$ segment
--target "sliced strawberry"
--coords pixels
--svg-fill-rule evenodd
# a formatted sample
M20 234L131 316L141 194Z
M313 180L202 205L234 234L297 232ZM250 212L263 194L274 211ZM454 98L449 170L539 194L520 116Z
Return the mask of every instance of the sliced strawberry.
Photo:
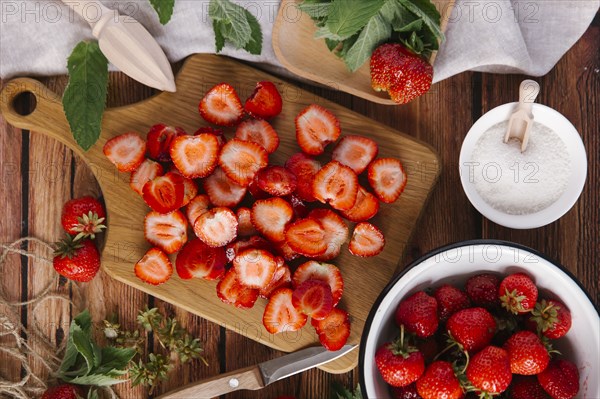
M294 290L292 298L292 303L296 309L315 320L321 320L328 316L333 308L333 298L330 286L326 282L319 280L307 280L302 283Z
M378 146L373 140L363 136L353 135L349 135L342 138L336 146L332 154L332 159L337 161L353 169L357 175L361 174L378 154Z
M286 162L285 167L295 175L297 179L297 185L296 192L300 199L309 202L315 201L313 194L313 183L314 177L321 167L320 163L315 159L302 153L296 153L289 158Z
M252 308L258 298L259 290L246 287L238 281L237 275L234 268L227 271L216 287L218 297L225 303L231 304L239 308L246 308L244 309Z
M256 175L258 186L264 191L273 196L286 196L295 191L297 185L296 176L291 172L285 168L280 166L267 166L259 171Z
M223 130L219 128L209 127L201 127L194 133L194 137L195 136L203 134L210 134L214 135L217 139L218 144L220 149L226 142L227 141L224 135L224 134Z
M144 156L146 151L146 143L136 132L131 132L122 134L111 139L106 142L103 148L104 155L122 172L129 172L133 171L141 165L145 158Z
M249 119L242 122L236 129L235 138L245 141L252 142L259 145L266 150L268 154L274 153L278 148L280 141L278 134L275 130L267 121L259 119Z
M267 166L268 162L268 153L258 144L237 139L232 139L223 146L219 159L219 164L228 177L237 183L242 186L247 187L259 170Z
M299 197L294 194L285 197L285 199L291 204L294 211L294 214L296 218L305 218L308 214L308 210L306 205Z
M247 188L249 193L252 195L255 200L261 199L265 199L270 197L270 195L259 187L258 183L257 174L249 184Z
M147 205L155 211L162 213L169 213L181 207L183 203L185 190L183 177L177 173L169 172L162 176L160 176L146 183L143 188L143 198Z
M296 139L302 151L310 155L318 155L323 153L326 145L337 140L341 132L339 121L330 111L319 105L311 104L297 115L295 120L296 126Z
M146 142L147 140L147 152L149 157L159 162L170 162L171 160L170 149L172 141L177 137L186 135L186 132L182 128L169 126L162 124L158 124L151 127L147 135Z
M283 242L275 243L274 245L276 253L283 257L284 261L291 261L301 256L300 254L292 250L288 243L285 241L281 241Z
M352 169L336 161L331 161L326 165L315 175L313 183L313 194L316 199L323 203L329 203L334 209L341 210L348 210L352 208L356 200L359 185L357 176Z
M224 246L233 241L237 235L237 219L234 213L229 208L221 207L216 207L206 212L196 219L193 228L195 233L203 242L212 247L219 247Z
M248 249L241 252L234 258L233 263L239 282L250 288L264 289L272 280L277 268L277 264L273 255L267 251L259 249Z
M341 217L331 210L327 209L314 209L309 213L308 217L319 221L322 225L325 231L325 235L324 239L327 244L327 249L324 254L318 256L318 259L324 261L333 259L339 255L341 251L341 246L347 241L349 233L348 227Z
M397 200L405 188L407 181L407 176L399 160L392 158L381 158L372 162L368 167L368 180L376 195L383 203L392 203Z
M251 216L252 223L261 234L271 241L276 242L280 242L286 239L285 232L286 227L292 219L294 215L292 206L288 202L278 197L268 198L269 199L258 200L253 204Z
M296 331L302 328L307 323L307 316L296 310L292 303L292 297L293 293L291 289L287 288L281 288L272 293L270 299L265 308L263 316L263 324L268 332L274 334L287 331Z
M293 251L305 256L312 257L322 255L327 249L327 244L325 241L325 231L323 225L317 220L309 218L301 219L289 225L285 231L285 240Z
M198 187L197 183L193 180L189 178L183 177L184 191L184 196L183 201L181 206L183 207L188 205L191 201L193 199L197 196L198 192Z
M130 178L130 187L141 196L143 193L143 187L148 181L152 180L157 177L163 175L164 171L162 165L149 159L145 159L136 170L131 173Z
M284 264L282 266L278 267L270 283L264 288L260 290L259 295L264 298L269 298L277 289L282 288L291 288L291 273L289 267Z
M318 334L321 343L327 350L334 351L341 349L346 343L350 334L350 323L348 313L342 309L334 308L325 319L321 320L312 319L311 323Z
M280 114L282 110L282 98L274 83L267 81L262 81L257 83L255 90L246 101L244 107L245 111L250 115L255 118L270 119Z
M349 251L354 255L365 257L369 257L377 255L383 250L385 243L384 235L377 227L367 222L361 222L356 225L349 244Z
M331 288L333 296L333 305L337 306L343 294L344 284L340 270L334 265L326 263L314 261L308 261L299 266L294 273L292 279L294 287L298 287L302 282L309 280L319 280L327 282Z
M135 264L134 269L136 276L145 282L154 285L158 285L164 283L171 277L173 270L172 264L166 254L160 248L153 247Z
M243 116L243 110L241 102L234 88L230 85L226 83L222 83L215 86L208 91L202 99L199 105L199 112L203 119L210 123L223 126L233 126L237 124Z
M187 206L186 211L186 215L189 222L192 227L196 219L208 210L210 206L210 201L208 196L204 194L200 194L191 200Z
M357 196L354 206L351 209L339 212L347 219L354 222L360 222L369 220L377 214L380 207L379 200L372 194L363 187L359 185Z
M241 207L236 211L236 215L238 222L238 232L239 236L252 236L258 233L251 221L251 210L245 207Z
M213 280L218 279L225 273L226 258L224 248L216 248L210 247L197 238L194 239L185 244L177 256L175 264L178 275L181 279L202 278L208 280Z
M178 209L168 214L163 214L153 211L147 214L144 221L144 235L147 241L153 245L161 249L168 254L176 253L184 245L187 240L187 230L188 224L185 216Z
M271 244L263 238L259 236L253 236L246 239L239 239L227 245L226 250L226 254L227 262L229 263L233 261L237 255L247 249L260 249L268 251L272 250Z
M214 170L217 164L219 145L217 138L211 134L201 134L193 136L180 136L175 138L172 142L170 149L170 154L175 167L180 171L182 175L188 178L202 178L211 174Z
M203 180L203 186L210 199L211 203L216 206L234 207L241 202L247 190L246 188L241 186L229 178L226 175L221 168L217 168L213 174Z

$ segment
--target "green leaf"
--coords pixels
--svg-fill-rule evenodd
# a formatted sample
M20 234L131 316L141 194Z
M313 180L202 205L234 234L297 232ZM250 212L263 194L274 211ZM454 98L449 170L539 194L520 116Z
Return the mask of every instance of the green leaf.
M108 61L100 50L97 42L90 42L82 41L75 47L68 60L67 66L69 75L69 81L62 100L64 111L74 137L77 142L84 150L88 150L97 140L100 136L102 116L105 107L108 81Z
M209 15L213 22L216 20L222 22L220 25L222 35L237 48L244 48L249 42L251 37L252 29L246 15L246 10L242 7L227 0L211 0L209 6Z
M214 19L213 24L213 28L215 35L215 42L216 52L219 53L223 48L225 44L225 39L222 33L223 27L221 26L222 22Z
M328 16L330 12L331 4L330 2L309 2L305 1L297 6L299 9L304 12L308 15L313 19L323 18Z
M433 3L429 0L397 0L407 9L423 20L424 25L425 24L438 40L443 40L444 35L440 28L441 16Z
M262 51L262 33L260 25L258 21L255 16L251 14L248 10L244 10L248 21L251 28L251 35L250 40L244 48L248 53L256 55L260 55Z
M95 364L95 360L94 351L92 347L92 343L90 341L90 336L84 332L79 330L75 330L73 334L73 342L78 352L82 355L86 362L87 366L87 373L91 372Z
M82 385L108 386L117 384L122 383L128 381L125 379L121 379L108 376L100 374L91 374L83 376L77 377L64 379L65 381L73 384Z
M331 34L330 39L339 40L343 40L350 37L360 31L369 21L381 8L384 4L384 0L371 0L367 1L361 0L333 0L327 21L326 26Z
M348 51L344 59L345 63L349 70L353 72L360 68L371 55L373 51L379 44L387 39L391 34L391 27L380 14L376 14L369 21L358 37L356 41Z
M99 399L99 397L97 389L93 388L91 388L88 392L87 399Z
M338 41L326 38L325 41L326 44L329 50L333 52L339 45L339 44L343 42L339 41Z
M94 374L113 374L120 375L125 373L129 363L136 353L136 350L132 348L117 348L108 346L101 349L103 363L93 370Z
M148 0L158 15L160 23L163 25L167 24L170 20L172 16L174 7L175 0Z
M395 19L392 24L393 30L397 32L417 32L421 30L423 25L423 19L417 19L407 23L404 21L399 19Z

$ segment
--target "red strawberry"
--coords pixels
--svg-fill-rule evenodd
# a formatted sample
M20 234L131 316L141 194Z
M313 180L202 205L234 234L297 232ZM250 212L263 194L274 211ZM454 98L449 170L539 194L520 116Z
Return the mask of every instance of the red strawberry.
M215 86L208 91L202 99L199 105L199 112L203 119L210 123L223 126L233 126L239 123L243 116L243 110L241 102L234 88L230 85L226 83L222 83Z
M284 264L278 267L271 281L265 288L261 289L259 295L265 298L270 298L273 292L280 288L291 288L291 273L289 267Z
M528 331L519 331L511 336L505 343L503 347L508 353L509 357L511 370L513 374L528 375L535 375L540 373L547 367L550 361L550 356L546 348L540 339L535 333Z
M292 303L292 299L293 291L288 288L280 288L272 294L265 308L263 316L263 324L268 332L272 334L288 331L296 331L302 328L307 323L307 316L296 310Z
M262 81L257 83L255 90L246 101L244 107L245 111L250 115L255 118L270 119L280 114L282 109L282 98L274 83L267 81Z
M434 295L438 303L439 309L438 307L440 321L445 322L450 316L459 311L468 308L470 305L470 301L466 294L455 287L448 284L444 284L435 290Z
M198 128L194 134L194 135L207 134L211 134L216 136L219 140L223 139L223 133L224 135L223 129L219 128L211 127L202 127ZM223 144L225 143L220 143L220 147Z
M473 303L478 306L489 308L499 304L499 300L497 295L500 283L500 279L496 275L485 273L473 276L468 279L465 286L465 291Z
M310 280L320 280L328 283L331 289L333 297L333 306L337 306L342 296L344 287L343 279L339 268L334 265L326 263L313 261L308 261L299 266L294 273L292 279L294 287L297 287L304 282Z
M198 187L195 181L189 178L182 176L182 179L184 188L184 192L183 201L181 207L187 206L191 200L197 196L198 192ZM181 174L176 168L172 168L172 172L176 174Z
M341 210L348 210L352 208L356 200L358 189L358 180L357 176L352 169L335 161L331 161L315 174L313 185L313 194L316 199L323 203L329 203L334 209Z
M252 236L258 233L251 221L251 210L245 207L241 207L236 210L236 215L238 222L238 236Z
M321 320L328 316L333 308L333 299L331 289L328 283L320 280L307 280L297 286L293 292L292 303L296 309L315 320Z
M396 201L404 190L407 182L407 176L399 160L392 158L381 158L372 162L368 167L368 180L378 199L385 203L392 203Z
M515 273L504 278L500 284L498 294L503 307L510 312L515 314L526 313L532 310L536 303L538 295L538 290L531 278L523 273Z
M288 202L281 198L275 197L266 199L258 200L254 203L251 213L252 223L261 234L271 241L278 242L285 240L285 230L288 224L293 219L293 208Z
M130 178L130 187L141 196L143 193L143 187L147 182L152 180L157 177L163 175L164 171L163 167L158 163L147 158L136 170L131 173Z
M579 391L579 372L576 365L569 361L561 359L554 359L544 371L537 375L538 381L545 391L554 399L570 399L575 397Z
M182 128L169 126L162 124L158 124L151 127L146 139L147 143L147 152L149 157L154 160L160 162L170 162L171 160L170 149L172 141L177 137L186 135L186 132Z
M195 220L209 209L210 205L210 201L208 195L200 194L191 200L187 206L186 211L186 215L190 225L193 226Z
M318 335L321 343L327 350L332 351L340 350L346 343L349 337L351 327L347 311L338 308L334 308L325 319L321 320L312 319L311 323Z
M471 358L466 370L466 375L468 379L477 390L490 395L496 395L505 391L510 384L512 377L508 353L504 349L493 346L487 346Z
M297 196L294 194L287 196L284 198L289 202L290 202L294 211L294 214L296 218L304 218L308 216L308 212L306 204Z
M240 203L247 191L247 189L229 178L223 171L221 168L216 168L213 174L203 180L203 187L209 197L212 204L216 206L233 207Z
M143 198L147 205L155 211L162 213L169 213L181 207L183 203L185 191L183 177L177 173L169 172L162 176L160 176L146 183L143 188Z
M115 137L107 141L103 148L104 155L116 166L119 171L124 172L129 172L133 171L144 161L144 157L146 150L146 143L136 132L129 132Z
M438 305L436 299L428 295L424 291L420 291L401 301L396 310L395 320L399 326L403 325L410 332L415 333L418 337L425 338L431 336L436 332L439 323L438 314Z
M75 235L74 241L76 241L82 238L89 238L94 239L96 234L100 232L107 227L102 223L105 221L106 215L102 204L96 199L90 196L85 196L80 198L70 200L65 203L62 210L61 219L61 224L63 228L68 234Z
M283 241L278 243L274 243L274 246L277 254L283 257L285 261L291 261L301 256L301 255L296 252L292 250L288 243L285 241Z
M275 130L267 121L258 119L249 119L242 122L237 128L234 137L241 140L255 143L262 147L269 154L274 153L277 149L280 142L278 134Z
M309 202L315 201L313 193L313 185L314 177L321 167L320 163L315 159L302 153L296 153L289 158L286 162L285 167L295 175L297 179L297 183L296 192L301 200Z
M223 277L218 283L216 288L218 297L225 303L231 304L239 308L246 308L244 309L252 308L258 298L259 290L247 287L239 282L235 269L232 268L227 271Z
M377 214L380 207L379 200L375 196L359 185L356 200L352 208L348 210L339 212L348 220L355 222L361 222L369 220Z
M459 380L455 374L451 363L444 361L435 361L428 366L421 377L416 383L416 387L419 394L423 399L437 399L441 398L452 399L459 399L465 397Z
M332 154L332 159L337 161L351 168L358 175L362 173L378 154L378 146L373 140L363 136L353 135L349 135L342 138L336 146Z
M549 399L549 397L542 387L535 376L514 376L513 381L510 388L510 399Z
M203 278L207 280L213 280L218 279L224 274L226 261L225 250L222 248L216 248L210 247L205 244L198 238L194 238L185 244L177 256L175 264L176 270L180 278L185 279L190 279L194 277L199 278Z
M339 121L330 111L319 105L315 104L311 104L300 112L296 117L295 121L296 127L296 138L299 145L303 152L310 155L318 155L323 153L326 145L337 140L341 132Z
M170 149L170 154L176 168L180 171L182 175L188 178L202 178L211 174L216 168L219 149L219 144L216 136L209 134L201 134L193 136L184 136L176 137L172 142Z
M270 252L260 249L247 249L237 254L233 261L233 267L236 272L238 281L242 284L250 288L263 289L271 282L275 273L277 266L275 259Z
M340 254L342 245L348 240L349 230L343 219L333 211L328 209L314 209L308 214L309 218L315 219L321 223L324 229L325 233L324 239L327 244L327 248L324 254L318 256L319 260L327 261L335 258Z
M96 247L92 241L88 239L83 239L78 241L74 241L71 236L67 236L67 238L57 243L57 247L54 253L53 264L55 270L61 275L71 280L83 282L87 282L93 279L97 273L100 267L100 255Z
M392 389L393 399L423 399L418 393L416 383L412 383L404 387L393 387Z
M69 384L62 384L55 387L48 388L41 397L41 399L77 399L82 398L85 396L81 387Z
M173 270L172 264L166 254L161 250L159 248L153 247L135 264L134 269L136 276L145 282L154 285L159 285L169 280L172 274Z
M291 172L283 167L279 166L267 166L256 173L256 180L259 188L271 195L276 196L285 196L289 195L296 190L297 184L296 176Z
M543 300L537 303L532 313L530 320L543 335L551 339L557 339L563 337L570 330L572 322L570 312L564 304L559 301L553 300Z
M233 241L237 235L237 219L235 214L229 208L221 207L216 207L206 212L196 219L193 226L194 232L203 242L212 247L219 247L224 246Z
M439 352L439 346L437 341L435 335L423 340L420 339L416 341L415 345L423 355L426 363L432 362Z
M378 255L383 249L385 245L385 240L382 232L375 226L367 222L360 222L355 227L349 245L349 251L354 255L364 257L369 257Z
M425 369L425 364L423 356L415 347L409 346L402 331L400 338L393 342L386 343L379 347L375 355L375 362L380 373L385 382L394 387L401 387L406 386L416 381L423 373Z
M147 241L154 246L158 247L168 254L172 254L178 251L184 245L187 240L187 230L188 224L185 216L178 210L167 214L163 214L153 211L150 212L146 215L144 223L144 235Z
M325 231L322 224L315 219L305 218L288 225L285 231L285 239L292 250L302 255L309 257L318 256L324 254L327 249L327 243L324 241L325 237Z
M456 342L461 345L464 350L471 352L478 351L489 344L497 330L497 326L494 318L491 313L483 308L475 307L461 310L453 314L448 320L446 326L449 333Z
M232 139L223 146L219 158L219 164L228 177L243 187L247 187L259 170L267 166L268 162L268 154L260 145L250 142L237 139Z
M410 51L402 45L398 43L388 43L378 46L371 56L370 66L371 80L372 88L376 91L387 91L393 101L399 104L404 104L425 93L430 89L433 77L433 68L426 60Z

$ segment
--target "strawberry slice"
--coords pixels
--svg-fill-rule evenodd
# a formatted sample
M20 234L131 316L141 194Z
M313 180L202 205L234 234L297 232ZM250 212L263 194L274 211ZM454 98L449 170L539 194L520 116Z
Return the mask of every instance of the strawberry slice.
M263 316L263 324L268 332L272 334L288 331L296 331L302 328L307 323L307 316L300 312L293 306L292 301L293 290L287 288L280 288L273 292L265 308Z
M247 188L249 193L252 195L255 200L262 199L270 198L270 195L261 189L258 185L257 174L249 184Z
M286 227L292 219L294 215L292 206L288 202L278 197L268 198L269 199L258 200L253 204L251 215L252 223L259 232L268 239L273 242L280 242L286 239L285 232Z
M270 298L273 292L280 288L291 288L291 273L289 267L284 264L280 266L279 265L270 283L264 288L260 290L259 295L264 298Z
M275 152L279 146L280 140L278 135L274 128L266 121L261 119L249 119L242 122L236 129L235 138L245 141L256 143L262 147L270 154Z
M335 209L340 210L348 210L352 208L356 200L359 185L357 176L352 169L336 161L331 161L326 165L315 175L313 183L313 194L316 199L323 203L327 203Z
M321 320L312 319L311 323L318 334L321 343L327 350L334 351L341 349L346 343L349 337L351 328L348 313L342 309L334 308L325 319Z
M233 241L237 235L237 219L234 213L229 208L221 207L216 207L206 212L196 219L193 226L194 232L203 242L212 247L222 247Z
M349 230L346 224L340 216L333 211L328 209L314 209L309 213L309 217L319 221L322 225L325 231L325 237L324 239L327 244L327 250L323 254L318 256L318 259L324 261L333 259L339 255L341 251L341 246L348 240Z
M350 209L345 211L340 211L343 217L354 222L360 222L369 220L377 214L380 206L379 201L374 195L369 192L363 187L359 185L357 196L354 206Z
M367 222L361 222L356 225L349 244L349 251L354 255L362 257L369 257L377 255L383 250L385 243L384 235L377 227Z
M297 185L296 192L299 198L305 201L310 202L316 201L313 195L313 181L316 174L321 168L320 163L315 159L302 153L296 153L289 158L286 162L285 167L295 175L297 179Z
M203 119L210 123L223 126L233 126L239 123L243 116L243 110L241 102L234 88L230 85L226 83L222 83L215 86L208 91L202 99L199 105L199 112Z
M224 133L222 129L210 127L201 127L194 133L194 137L195 136L203 134L210 134L214 135L217 139L218 144L220 149L226 142L227 141L224 135Z
M305 256L312 257L322 255L327 249L327 244L325 241L325 231L323 225L317 220L310 218L304 218L306 219L301 219L289 225L285 231L285 240L293 251Z
M311 104L297 115L295 120L296 128L296 138L299 145L303 152L310 155L318 155L323 153L326 145L337 140L341 132L339 121L330 111L319 105L315 104Z
M149 157L159 162L170 162L171 160L170 149L172 141L177 137L186 135L186 132L182 128L169 126L162 124L158 124L151 127L146 137L147 145L147 152Z
M158 285L164 283L171 277L173 270L172 264L166 254L160 248L153 247L135 264L134 269L136 276L145 282L154 285Z
M241 207L236 211L236 215L238 222L238 236L252 236L258 233L251 221L251 210L245 207Z
M297 287L293 292L292 299L292 303L296 309L315 320L322 320L327 317L333 308L333 298L330 286L326 282L319 280L306 280Z
M381 158L372 162L368 167L368 180L376 195L383 203L392 203L397 200L405 188L407 181L407 176L399 160L392 158Z
M272 254L267 251L259 249L248 249L239 253L233 260L233 266L238 277L238 281L242 284L250 288L263 289L271 282L277 268L277 264Z
M337 306L343 294L344 284L340 270L334 265L326 263L314 261L308 261L299 266L294 273L292 278L293 286L297 287L306 280L319 280L327 282L331 289L333 297L333 306Z
M274 245L276 253L283 257L284 261L291 261L301 256L301 255L291 249L289 245L286 241L281 241L283 242L275 243Z
M358 175L362 173L378 154L378 146L373 140L363 136L353 135L349 135L342 138L336 146L332 154L332 159L337 161L351 168Z
M157 177L163 175L164 171L162 165L149 159L145 159L136 170L132 172L130 176L130 187L141 196L143 193L143 187L148 181L152 180Z
M255 118L270 119L280 114L282 110L282 98L274 83L267 81L262 81L257 83L255 90L246 101L244 107L245 111L251 116Z
M247 249L262 249L267 251L271 251L272 247L268 241L263 238L259 236L253 236L246 239L239 239L227 245L226 250L226 254L227 262L229 263L233 261L237 255Z
M120 172L129 172L133 171L141 165L145 158L144 156L146 151L146 143L136 132L131 132L122 134L111 139L106 142L103 149L105 155L117 168Z
M187 206L186 211L186 215L189 222L192 227L196 219L208 210L210 206L210 201L208 195L200 194L191 200Z
M183 177L177 173L169 172L162 176L160 176L146 183L143 188L143 198L147 205L155 211L162 213L169 213L181 207L183 203L185 190Z
M305 218L308 214L308 210L305 203L297 196L294 194L285 197L285 199L291 204L294 211L294 214L296 218Z
M188 205L191 201L191 200L197 196L198 192L198 187L195 181L189 178L183 177L184 191L184 196L183 201L181 206L183 207Z
M222 149L219 158L219 164L228 177L243 187L247 187L258 171L268 165L268 153L258 144L233 138L225 144Z
M234 207L241 202L247 190L246 188L241 186L229 178L226 175L221 168L216 168L213 174L203 180L203 186L210 199L211 203L216 206L230 207Z
M186 219L182 212L177 210L167 214L163 214L153 211L147 214L144 221L144 235L147 241L153 245L161 249L168 254L176 253L187 240L187 228L188 224Z
M217 138L211 134L200 134L193 136L180 136L175 138L172 142L170 149L170 154L175 167L180 171L182 175L188 178L202 178L207 176L213 172L217 164L219 145Z
M249 309L253 307L258 298L259 290L246 287L238 281L237 275L234 268L230 268L225 274L216 287L218 297L225 303L231 304L239 308Z
M256 175L256 180L259 188L273 196L285 196L289 195L296 190L297 184L297 178L292 172L281 166L268 166L258 171Z
M222 248L216 248L210 247L197 238L194 239L185 244L177 256L175 263L177 273L181 279L202 278L208 280L213 280L218 279L224 274L226 261L225 250Z

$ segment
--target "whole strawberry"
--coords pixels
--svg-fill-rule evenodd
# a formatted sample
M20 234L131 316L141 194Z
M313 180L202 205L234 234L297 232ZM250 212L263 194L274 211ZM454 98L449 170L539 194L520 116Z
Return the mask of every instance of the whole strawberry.
M401 387L406 386L416 381L422 374L425 368L424 359L421 353L415 348L408 345L404 339L404 335L402 331L401 336L398 340L382 345L377 351L375 355L375 362L381 375L386 382L394 387Z
M459 380L455 374L451 363L444 361L435 361L428 366L423 375L416 383L418 394L424 399L437 399L441 398L452 399L458 399L464 396L463 390Z
M462 310L452 315L446 325L449 334L454 341L461 345L464 350L471 352L479 350L488 345L491 341L497 329L495 320L491 313L485 309L480 307L475 307Z
M418 394L417 390L416 383L412 383L404 387L393 387L392 389L393 399L424 399Z
M512 374L529 375L536 375L543 371L548 365L550 361L550 356L546 348L538 336L534 333L530 331L519 331L514 334L508 339L504 345L504 349L508 352Z
M498 296L500 299L502 305L505 309L514 314L526 313L532 310L536 303L538 295L538 290L531 278L523 273L517 273L508 276L503 279L498 290Z
M49 388L42 395L41 399L75 399L84 397L83 390L79 387L74 385L68 384L63 384L58 386Z
M92 280L100 268L100 255L92 240L84 239L80 241L75 241L69 236L65 239L57 244L57 248L54 254L53 265L56 271L63 276L74 281L86 282Z
M535 376L515 376L511 385L510 390L510 399L548 399L549 397L540 384Z
M569 361L560 359L557 359L552 361L544 371L537 375L537 378L540 384L547 393L554 399L570 399L576 396L579 389L579 373L576 365Z
M435 334L439 324L438 311L438 305L436 299L430 296L423 291L420 291L401 301L396 311L396 321L399 326L403 325L408 331L417 335L418 337L425 338Z
M104 209L101 203L96 199L90 196L86 196L80 198L71 200L66 202L63 207L61 219L61 223L64 229L67 233L75 236L75 241L84 238L95 239L95 234L101 232L106 226L102 224L106 217Z
M470 306L470 301L466 294L455 287L448 284L444 284L435 290L434 295L438 303L438 308L439 318L441 322L445 322L453 314Z
M512 377L508 353L504 349L494 346L487 346L471 358L466 370L466 375L476 392L482 392L490 396L499 394L505 391L511 383Z
M570 312L564 304L555 300L542 300L536 304L529 321L535 325L537 330L550 339L557 339L563 337L570 330L572 321Z
M465 285L465 291L473 303L474 305L487 308L493 307L499 304L498 291L500 284L500 279L495 275L486 273L473 276L468 279Z

